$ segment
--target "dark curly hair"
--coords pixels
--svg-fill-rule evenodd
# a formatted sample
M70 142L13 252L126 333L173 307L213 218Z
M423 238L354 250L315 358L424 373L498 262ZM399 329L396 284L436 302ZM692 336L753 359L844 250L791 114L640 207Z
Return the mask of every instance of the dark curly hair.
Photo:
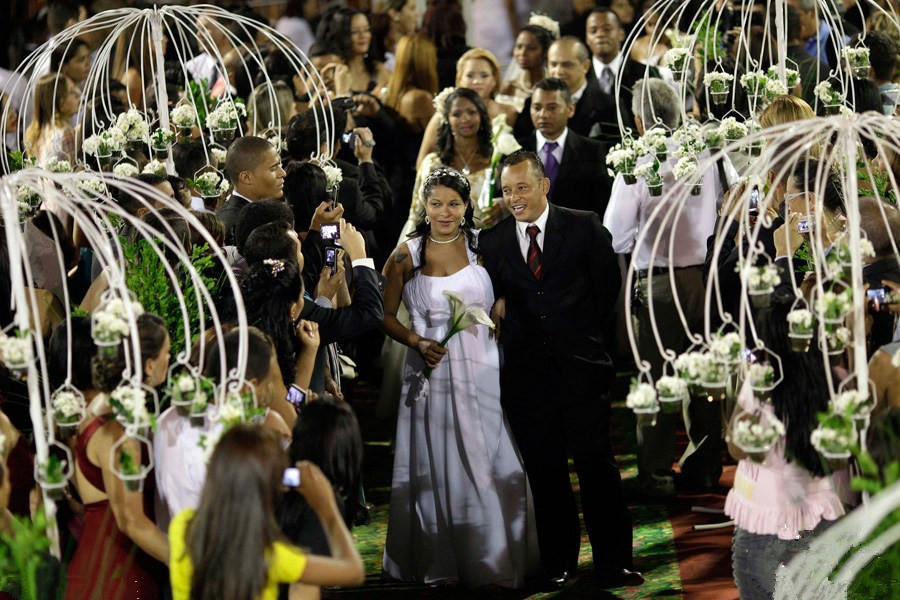
M365 11L343 7L335 7L324 14L321 19L316 30L316 39L338 50L341 57L347 62L351 57L352 49L352 41L351 26L353 18L358 15L364 15L369 22L369 16ZM375 39L373 35L369 51L364 55L363 60L367 72L373 77L376 73L376 57L371 49Z
M421 191L423 208L420 212L415 229L409 234L409 238L421 237L420 254L418 265L413 271L419 271L424 267L426 259L426 247L429 241L431 226L425 220L425 205L428 197L436 187L443 186L451 189L459 194L466 207L464 215L465 221L461 228L465 236L469 248L474 254L478 252L476 238L473 231L474 215L470 184L463 175L454 169L447 167L442 167L435 170L426 178Z
M455 150L455 140L449 124L449 115L452 104L458 98L465 98L474 104L479 114L480 120L479 129L477 133L480 153L485 156L490 157L492 153L491 136L492 136L491 121L485 104L476 92L466 88L457 88L449 94L444 103L443 110L446 117L440 127L438 133L437 144L438 152L441 162L449 165L453 158Z
M247 313L248 324L256 327L269 336L274 344L279 365L285 385L293 384L296 368L296 357L300 348L300 344L291 315L291 307L303 294L304 287L298 262L291 258L267 259L251 264L247 273L241 283L241 291Z

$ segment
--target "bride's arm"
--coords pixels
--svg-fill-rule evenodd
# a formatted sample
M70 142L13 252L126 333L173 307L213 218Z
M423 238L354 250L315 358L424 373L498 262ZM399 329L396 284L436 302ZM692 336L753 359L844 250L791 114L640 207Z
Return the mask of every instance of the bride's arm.
M425 360L426 364L430 369L436 367L447 350L439 346L437 341L420 336L406 327L398 320L397 316L402 296L402 291L405 284L413 276L413 263L406 243L399 246L385 264L383 272L386 279L384 290L384 319L382 323L381 330L399 343L418 350Z

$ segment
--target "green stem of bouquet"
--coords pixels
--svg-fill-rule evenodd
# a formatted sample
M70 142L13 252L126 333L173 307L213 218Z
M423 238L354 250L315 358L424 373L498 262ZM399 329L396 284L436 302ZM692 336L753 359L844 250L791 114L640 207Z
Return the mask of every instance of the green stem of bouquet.
M453 324L453 325L443 339L439 343L440 348L445 348L451 337L460 332L457 328L464 315L463 313ZM433 371L433 368L426 368L423 372L426 379L430 379L430 376Z

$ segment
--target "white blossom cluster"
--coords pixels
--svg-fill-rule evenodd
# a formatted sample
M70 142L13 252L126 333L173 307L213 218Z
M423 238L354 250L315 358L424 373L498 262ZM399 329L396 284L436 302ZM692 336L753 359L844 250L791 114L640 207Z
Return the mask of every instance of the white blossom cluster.
M224 163L227 155L227 151L221 148L215 147L211 147L209 151L210 151L210 157L214 160L220 165Z
M695 157L691 156L682 156L677 162L673 168L673 175L676 180L687 178L696 173L698 167L698 163Z
M739 418L735 423L731 433L732 441L743 450L771 448L775 444L785 435L785 428L782 422L773 415L766 415L765 424L760 420L753 418Z
M24 222L34 216L40 206L42 199L40 193L32 187L25 185L17 186L17 209L20 222Z
M654 408L658 408L658 404L656 391L652 385L645 383L632 384L631 390L626 397L626 407L632 410L643 410L648 411Z
M850 417L862 417L870 414L874 407L874 403L868 393L857 390L847 390L830 399L829 406L832 412Z
M0 360L10 369L22 368L28 364L32 357L32 344L29 336L19 337L14 337L2 335L0 338Z
M738 140L748 135L748 127L744 124L740 122L734 117L725 117L722 121L719 127L719 131L723 138L731 141Z
M84 399L72 391L63 390L54 394L52 398L52 407L56 421L60 423L74 423L80 420L84 410Z
M321 165L321 167L326 177L326 189L330 191L332 190L342 182L342 171L339 167L329 164Z
M46 170L52 173L69 173L73 171L70 161L63 159L58 159L55 157L50 157L44 162L43 167Z
M651 160L638 165L634 169L634 175L646 179L648 185L658 185L662 180L661 176L658 171L658 167L656 161Z
M670 69L674 71L685 71L687 68L687 61L691 54L690 49L683 47L675 47L665 52L663 59L664 64Z
M129 335L130 330L126 303L122 299L116 298L106 303L103 308L93 313L91 318L92 330L92 337L97 344L104 345L115 345L119 343L122 337ZM139 302L131 301L132 318L137 319L144 311L142 306Z
M669 376L661 376L656 382L656 389L659 397L672 398L682 398L687 392L687 382L683 379L679 377Z
M850 312L852 305L852 293L850 289L843 292L834 292L829 290L824 292L817 300L817 310L821 311L826 319L833 320L840 320Z
M799 72L793 69L785 68L784 71L787 88L793 88L800 84L801 80ZM781 80L776 66L771 66L767 72L767 77L771 80Z
M110 393L109 403L119 420L129 424L144 425L149 423L150 419L146 404L146 393L141 387L130 384L122 384Z
M690 120L681 127L674 131L672 138L679 145L674 152L674 156L680 156L696 158L706 147L703 130L701 126L693 120Z
M122 177L133 177L141 173L136 165L128 161L124 161L115 165L113 169L113 174Z
M117 116L116 127L121 130L125 137L129 141L134 141L149 142L149 125L143 114L133 107Z
M822 102L826 106L835 106L840 104L844 101L842 95L836 90L835 90L830 82L826 80L819 83L814 87L814 94L818 100Z
M634 168L637 157L635 150L631 144L618 143L607 153L606 160L608 167L612 167L608 171L610 177L614 177L616 173L632 173Z
M765 73L757 70L758 71L750 71L742 75L740 79L741 86L751 95L758 95L764 93L769 80Z
M194 179L194 185L200 192L202 197L216 197L226 192L229 188L227 180L218 173L214 171L208 171L201 174Z
M76 188L89 196L100 197L106 196L109 193L106 185L100 178L92 176L79 178L76 182Z
M817 451L827 454L841 454L849 452L852 445L856 443L858 436L855 427L848 421L842 421L840 425L834 423L828 422L820 424L811 434L810 439L811 443Z
M705 74L703 80L704 86L708 87L713 92L727 92L728 87L734 79L733 75L724 72L712 71Z
M229 99L225 99L219 101L215 109L207 114L206 119L206 127L212 130L233 129L237 127L240 116L246 116L246 108L242 102Z
M718 336L711 340L709 346L713 358L717 361L735 361L739 360L741 351L743 347L743 340L740 334L736 332L729 332Z
M674 365L680 376L689 382L695 382L700 380L705 369L705 364L707 361L707 357L704 353L695 351L681 354L676 359Z
M666 131L659 127L653 127L646 131L635 143L635 147L640 155L653 155L667 152L666 137L667 139Z
M151 145L155 148L164 148L171 144L175 141L175 135L172 131L167 129L157 128L150 137Z
M160 161L156 159L152 159L145 165L142 172L145 173L149 173L165 177L167 175L167 171L165 163Z
M868 48L862 47L844 47L842 50L842 55L852 67L865 67L870 65L870 53Z
M793 333L811 333L814 322L814 316L812 312L806 309L793 309L787 315L787 320Z
M92 156L101 157L107 157L112 155L112 153L120 151L123 147L126 141L126 137L123 131L115 125L97 134L92 135L84 140L82 144L82 148L85 153Z
M170 122L177 127L182 128L192 128L196 123L197 117L196 112L192 105L187 103L176 106L170 113Z
M749 365L747 377L750 383L751 387L764 388L771 386L774 381L774 369L770 364L753 363Z
M772 290L779 281L779 272L777 267L770 263L765 265L751 268L748 277L748 285L752 291Z
M845 348L850 343L852 335L850 329L844 326L839 326L832 331L827 333L827 340L829 348L835 350L839 350Z
M172 395L183 402L190 402L193 408L193 412L198 413L202 412L206 407L209 401L208 394L202 385L200 385L196 378L189 373L185 372L178 375L173 383Z

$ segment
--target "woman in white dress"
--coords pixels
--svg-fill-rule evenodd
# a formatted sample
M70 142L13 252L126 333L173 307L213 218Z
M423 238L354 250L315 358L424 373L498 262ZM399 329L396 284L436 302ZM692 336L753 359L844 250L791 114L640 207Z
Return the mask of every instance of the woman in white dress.
M470 187L466 178L454 169L441 167L430 174L423 185L424 211L412 239L400 245L386 266L384 332L408 347L397 432L389 522L384 558L384 571L392 578L429 584L458 582L471 587L490 585L521 587L529 566L537 563L536 541L523 468L500 405L498 348L486 325L474 325L451 337L444 349L438 343L449 330L451 311L445 290L459 293L467 306L478 306L489 312L495 298L487 272L478 264ZM411 328L404 327L396 317L401 298L411 314ZM432 369L425 394L419 393L424 369Z

